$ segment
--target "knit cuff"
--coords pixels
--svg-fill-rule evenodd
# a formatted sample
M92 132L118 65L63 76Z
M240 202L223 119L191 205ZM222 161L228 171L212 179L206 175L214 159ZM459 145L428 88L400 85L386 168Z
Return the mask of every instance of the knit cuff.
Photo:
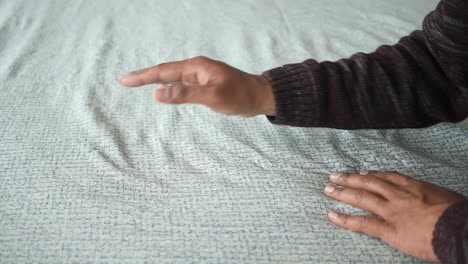
M468 259L468 253L464 247L466 247L468 243L468 200L464 200L453 204L446 209L439 218L435 226L432 243L433 249L439 260L443 263L465 263Z
M304 127L311 126L318 126L319 122L319 112L314 110L315 101L317 97L313 91L313 78L310 66L304 63L298 64L291 64L266 71L262 74L270 83L275 100L276 112L276 116L267 116L268 120L274 124L296 126Z

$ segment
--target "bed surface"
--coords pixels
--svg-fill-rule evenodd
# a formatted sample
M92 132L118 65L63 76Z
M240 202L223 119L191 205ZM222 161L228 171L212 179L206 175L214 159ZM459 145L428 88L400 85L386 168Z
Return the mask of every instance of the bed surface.
M221 60L249 72L256 73L287 63L299 62L311 57L321 60L335 60L360 51L370 52L382 44L393 44L401 37L420 27L422 18L438 4L433 0L358 0L317 1L299 0L216 1L212 0L171 1L167 0L139 1L0 1L0 263L38 262L123 262L128 263L245 262L376 263L420 263L415 259L404 255L376 239L339 229L327 222L326 213L332 209L350 212L360 212L326 198L322 192L331 171L394 170L468 194L468 129L461 124L441 124L421 130L351 131L314 128L308 129L270 125L264 116L247 119L216 114L201 106L187 105L172 107L156 103L152 99L153 86L136 89L124 89L115 80L120 73L160 63L202 55Z

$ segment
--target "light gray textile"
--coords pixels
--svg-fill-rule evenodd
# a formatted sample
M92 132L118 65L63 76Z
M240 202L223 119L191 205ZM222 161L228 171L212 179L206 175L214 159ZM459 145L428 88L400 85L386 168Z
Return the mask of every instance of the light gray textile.
M163 62L203 55L222 60L247 71L256 73L286 63L299 62L311 57L330 60L348 56L359 51L370 52L382 43L391 44L420 25L425 14L434 8L437 2L433 0L340 0L336 1L282 0L231 1L205 0L175 1L168 0L128 1L38 1L2 0L0 6L0 263L117 262L139 263L230 262L390 263L418 262L375 239L336 228L326 221L326 212L331 209L353 212L359 211L327 199L321 192L331 171L355 171L363 168L375 170L395 170L468 194L468 129L459 124L441 124L422 130L378 131L345 131L326 129L308 129L273 126L263 116L250 119L221 116L201 106L188 105L172 107L155 103L151 95L153 88L125 89L114 80L118 74Z

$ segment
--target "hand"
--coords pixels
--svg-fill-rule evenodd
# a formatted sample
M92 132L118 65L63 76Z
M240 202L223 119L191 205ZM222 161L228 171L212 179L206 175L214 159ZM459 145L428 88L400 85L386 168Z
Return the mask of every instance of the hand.
M187 60L161 64L153 67L129 73L119 78L119 82L123 85L129 87L136 87L153 83L160 84L160 89L156 90L154 95L156 100L164 103L173 104L194 103L206 105L215 111L228 115L253 116L261 114L270 115L275 115L275 106L272 91L268 81L263 76L248 74L219 61L212 60L204 57L197 57Z
M378 216L353 216L331 211L328 216L330 221L338 226L351 230L361 232L380 239L403 252L419 258L431 261L437 261L432 245L432 238L435 225L439 217L445 209L455 202L464 199L463 195L454 192L427 182L413 179L395 172L375 172L361 171L360 174L332 173L329 178L336 186L329 185L325 188L324 193L334 199L357 207L372 213Z

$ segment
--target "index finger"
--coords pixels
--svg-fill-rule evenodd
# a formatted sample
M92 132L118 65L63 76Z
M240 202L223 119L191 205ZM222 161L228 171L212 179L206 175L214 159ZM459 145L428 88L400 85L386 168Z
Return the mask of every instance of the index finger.
M152 67L132 72L122 76L118 79L121 84L128 87L137 87L149 84L158 83L169 83L181 80L183 73L184 65L185 61L177 61L175 62L163 63Z
M365 175L372 175L387 181L396 185L404 187L409 185L411 182L411 178L407 176L401 174L397 172L390 171L384 172L361 170L358 174Z

